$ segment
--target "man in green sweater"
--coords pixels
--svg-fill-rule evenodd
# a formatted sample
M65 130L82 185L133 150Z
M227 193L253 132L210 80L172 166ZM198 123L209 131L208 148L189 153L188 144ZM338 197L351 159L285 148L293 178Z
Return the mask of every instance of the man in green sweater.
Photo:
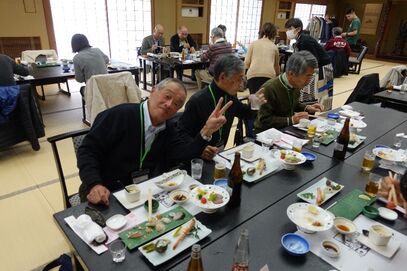
M289 59L286 65L286 72L275 78L268 80L262 87L264 90L264 95L267 102L261 106L254 125L256 133L272 128L280 129L298 123L300 119L308 119L308 113L313 114L324 110L323 106L317 103L310 105L306 105L299 103L300 89L309 84L318 66L316 58L309 52L304 50L293 54Z
M346 38L346 39L350 45L351 49L353 50L357 49L357 42L359 38L361 23L360 19L358 18L353 8L351 8L346 11L346 19L351 22L348 28L347 32L342 33L342 37Z

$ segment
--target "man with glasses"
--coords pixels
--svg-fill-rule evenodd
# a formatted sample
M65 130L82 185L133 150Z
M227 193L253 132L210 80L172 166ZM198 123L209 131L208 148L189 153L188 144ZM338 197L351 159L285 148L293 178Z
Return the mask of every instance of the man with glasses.
M314 76L315 72L318 68L318 63L316 58L309 52L304 50L291 55L286 64L286 72L275 78L269 80L263 85L265 98L268 102L261 106L254 125L256 133L272 128L280 129L298 123L300 119L308 119L308 113L312 114L323 111L324 107L320 104L316 103L311 105L306 105L299 102L300 89L308 85Z
M243 118L251 117L252 112L250 106L239 101L236 95L239 90L243 89L246 82L244 64L236 55L227 55L218 59L214 67L214 71L213 80L211 84L193 95L186 104L184 113L178 122L178 128L193 138L198 135L201 128L205 125L205 121L214 109L218 102L222 99L224 104L231 102L233 103L225 113L226 121L225 125L211 136L205 138L209 143L201 154L203 159L210 160L222 149L227 142L234 117ZM262 89L255 93L261 104L265 102Z
M158 24L154 27L153 34L144 38L142 42L141 53L143 55L145 55L150 52L151 53L161 53L162 51L163 46L165 45L165 41L163 36L164 34L164 27L160 24Z
M212 81L214 72L214 67L216 62L218 58L227 54L233 54L233 50L231 44L224 39L224 32L219 28L217 27L212 29L210 39L211 43L209 46L207 51L203 53L201 57L201 61L204 62L209 61L209 68L202 70L195 70L195 74L197 81L198 89L202 89L202 81Z

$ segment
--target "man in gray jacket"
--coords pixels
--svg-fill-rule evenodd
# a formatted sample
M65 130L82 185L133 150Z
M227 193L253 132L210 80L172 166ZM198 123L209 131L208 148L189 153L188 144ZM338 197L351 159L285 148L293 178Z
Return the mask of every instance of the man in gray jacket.
M162 52L161 48L165 45L165 41L163 36L164 34L164 28L162 25L158 24L154 27L153 34L144 38L142 42L141 53L143 55L145 55L150 52L151 53L158 53Z

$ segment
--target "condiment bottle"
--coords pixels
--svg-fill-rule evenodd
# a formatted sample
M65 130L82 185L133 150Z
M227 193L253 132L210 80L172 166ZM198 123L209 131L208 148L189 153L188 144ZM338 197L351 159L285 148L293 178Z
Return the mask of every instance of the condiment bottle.
M240 152L235 152L235 155L234 162L228 177L228 185L232 192L231 193L230 200L228 204L229 206L234 207L240 205L241 201L241 189L243 180L243 176L240 164Z
M333 157L337 159L344 160L348 145L350 137L349 127L350 123L350 118L346 118L344 125L337 139L335 144L334 149Z
M192 247L191 257L189 262L187 271L204 271L201 255L201 246L198 244L194 244Z
M249 246L248 231L247 229L243 229L240 234L235 250L232 268L232 271L248 271L249 269Z

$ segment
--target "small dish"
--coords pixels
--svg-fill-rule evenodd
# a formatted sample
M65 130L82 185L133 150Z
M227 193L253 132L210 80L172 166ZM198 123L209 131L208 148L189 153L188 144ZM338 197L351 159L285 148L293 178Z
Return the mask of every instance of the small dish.
M153 199L152 200L152 213L155 213L159 207L159 202L157 200ZM146 200L144 204L144 207L147 212L148 212L148 200Z
M371 243L377 246L387 246L387 245L389 242L392 235L392 233L387 229L383 226L378 224L377 225L373 225L370 227L369 234L368 238L370 242Z
M120 229L125 226L127 222L126 217L120 214L115 214L117 215L114 215L108 219L106 221L106 226L111 229L111 230L116 231Z
M283 235L281 239L281 243L283 247L290 255L297 256L302 256L309 252L310 247L309 243L305 238L300 235L293 233L288 233L284 235Z
M357 227L352 221L342 217L338 217L334 219L334 226L336 230L340 233L345 235L349 235L354 233L357 231Z
M187 191L178 189L177 190L173 190L173 191L169 193L169 198L170 196L171 200L178 204L182 204L186 202L187 201L189 197L189 193Z
M213 185L215 185L225 188L228 186L228 179L224 179L226 178L222 179L218 179L213 182Z
M378 209L372 206L365 206L362 211L365 216L371 219L374 219L378 217L379 216L379 212Z
M125 186L125 192L126 198L130 203L139 201L141 192L137 184L133 184Z
M321 242L321 248L322 254L332 258L336 258L339 257L340 253L340 249L338 245L337 246L334 242L327 240L325 240Z
M201 185L192 190L190 194L190 199L194 205L202 209L203 213L214 213L220 208L224 206L229 202L230 196L228 192L225 188L219 186L213 185ZM210 199L213 198L213 200Z
M160 188L167 192L177 189L183 182L185 178L186 174L186 171L182 170L177 170L171 174L164 173L163 176L164 177L162 180L155 182L155 185Z
M340 115L337 113L328 113L327 116L328 118L337 120L338 118L339 120Z
M379 207L378 210L380 217L381 217L387 220L393 221L397 220L398 216L397 212L394 211L390 209L383 207Z
M198 184L192 184L188 186L189 190L191 191L195 188L199 186Z
M308 152L301 152L305 157L307 161L308 162L312 162L316 160L316 155L313 154Z

